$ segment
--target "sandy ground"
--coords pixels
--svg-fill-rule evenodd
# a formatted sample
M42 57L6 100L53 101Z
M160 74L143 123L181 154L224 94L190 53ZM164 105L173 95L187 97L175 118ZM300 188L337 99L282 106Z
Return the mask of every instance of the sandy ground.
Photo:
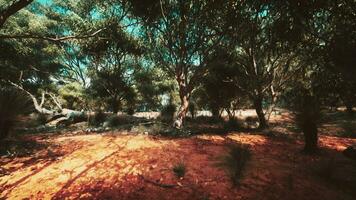
M0 199L131 199L190 199L194 200L213 199L247 199L256 200L293 199L297 200L301 199L314 200L356 199L356 164L342 155L341 151L348 146L356 144L356 139L351 139L321 135L319 142L320 151L317 155L309 156L302 154L303 141L295 137L269 136L262 132L246 133L233 132L223 136L219 135L205 134L187 138L167 138L142 135L132 135L122 132L106 133L107 134L69 135L29 135L25 138L49 145L46 149L39 150L30 156L12 158L0 157L0 167L8 173L0 177ZM234 187L229 176L223 168L217 166L218 161L228 153L227 144L238 142L249 145L252 155L239 185ZM285 123L291 120L288 115L281 115L273 119L283 125L276 124L275 132L288 133ZM186 167L186 173L184 178L177 178L172 169L177 163L184 163Z
M43 140L56 145L47 150L42 150L32 157L15 159L2 159L1 164L4 169L8 169L10 173L0 178L1 197L5 199L352 199L352 195L325 183L319 178L312 175L308 167L322 158L332 157L343 162L347 162L338 151L342 150L351 144L355 144L356 140L330 137L322 137L320 142L324 149L319 156L306 156L299 153L302 144L284 139L272 138L260 135L250 135L235 133L224 136L202 135L194 138L178 139L166 139L140 135L121 135L117 134L101 135L60 136L44 138L37 136L39 141ZM252 152L252 158L248 165L240 185L233 188L228 176L223 169L216 166L219 157L226 155L226 141L238 141L249 145ZM185 162L187 173L183 179L176 178L171 167L180 162ZM163 187L167 185L172 187Z

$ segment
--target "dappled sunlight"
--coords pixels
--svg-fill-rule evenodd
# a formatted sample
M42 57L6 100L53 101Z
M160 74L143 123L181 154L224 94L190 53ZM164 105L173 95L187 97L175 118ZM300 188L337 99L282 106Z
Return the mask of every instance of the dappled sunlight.
M318 157L301 155L302 142L291 142L268 136L234 133L224 136L214 135L200 135L195 137L170 139L143 135L98 134L75 136L60 136L48 140L60 144L55 151L63 148L62 153L53 159L38 160L23 166L7 175L0 177L0 186L4 189L0 196L9 199L109 199L113 197L120 197L120 199L199 199L203 196L207 196L212 199L231 199L242 198L253 199L258 198L259 194L264 194L268 199L287 198L290 193L297 199L301 199L310 192L316 183L321 192L317 194L315 199L335 199L338 193L333 190L329 191L325 185L318 185L317 180L309 175L310 171L306 167L316 165L318 161L329 157L330 152L325 152ZM251 151L251 159L247 163L240 185L232 190L231 180L224 169L217 167L217 163L228 153L227 144L232 142L247 144ZM356 141L355 140L321 136L320 142L322 146L338 150ZM186 169L185 177L177 178L171 169L179 163L183 163ZM7 163L6 168L20 164L13 161ZM342 154L333 153L333 157L343 158Z
M8 176L1 177L0 182L6 190L1 195L8 198L22 199L38 192L43 192L42 198L48 199L62 187L67 187L69 182L73 182L73 179L76 179L93 169L96 175L96 166L110 157L121 152L119 151L127 145L132 149L136 149L150 147L159 147L159 143L153 146L150 142L143 143L144 140L148 141L147 138L138 137L137 143L134 141L130 141L131 137L123 137L119 139L95 135L93 136L83 136L83 142L95 142L95 145L89 145L70 154L65 156L57 161L52 162L40 163L18 171ZM73 139L79 139L76 137L58 139L58 141L66 141L70 144ZM100 166L109 173L108 168Z
M343 151L344 150L348 147L354 145L356 145L356 139L346 138L337 137L329 136L320 136L319 139L321 146L322 146L339 151Z
M268 138L265 137L267 136L257 135L249 135L237 133L231 133L233 134L229 134L228 137L229 138L236 142L240 142L246 144L253 145L251 146L258 145L262 145L267 143L268 142Z

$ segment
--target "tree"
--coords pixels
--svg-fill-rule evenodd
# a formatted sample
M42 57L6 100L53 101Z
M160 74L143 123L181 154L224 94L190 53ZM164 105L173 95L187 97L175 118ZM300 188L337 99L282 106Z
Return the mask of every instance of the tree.
M9 17L10 17L16 13L20 10L24 8L29 5L29 4L33 2L33 0L20 0L12 2L10 5L7 4L10 4L8 3L3 2L0 4L2 4L0 12L0 29L1 29ZM4 6L7 5L9 5L7 7ZM7 0L3 0L1 1L5 1Z
M49 93L49 86L52 82L51 78L53 78L59 74L60 69L62 66L58 58L60 54L60 49L58 46L47 41L40 41L28 39L21 40L7 39L0 39L0 47L2 50L0 57L0 82L4 85L12 85L25 92L33 101L34 106L38 112L50 114L56 113L55 112L44 107L45 97L47 94L54 100L54 95ZM7 24L0 32L11 32L15 33L25 31L30 33L49 32L53 29L53 21L44 16L38 16L38 4L32 4L31 6L18 12L17 15L9 19ZM40 96L42 100L38 101L37 97ZM38 23L33 23L34 21L38 21Z
M260 128L264 128L268 126L263 105L268 100L271 109L275 105L278 98L282 93L285 87L287 82L301 72L302 66L298 58L299 54L303 48L303 43L295 42L298 40L289 41L288 38L293 37L294 31L288 32L289 36L286 38L281 35L281 31L289 30L292 25L287 24L286 27L280 27L283 22L280 16L282 11L265 1L246 1L242 2L231 2L228 18L226 23L235 30L228 35L231 41L229 45L234 55L234 64L238 71L235 77L230 78L238 88L250 98L256 111L260 124Z
M231 81L239 72L237 68L234 63L234 57L230 54L229 50L222 48L215 48L215 50L208 59L208 71L206 76L202 80L203 97L205 102L207 102L208 106L212 112L214 117L220 117L221 113L225 110L228 114L229 118L233 118L235 114L235 110L240 106L246 98L245 94L237 87L235 83Z
M87 42L84 50L88 53L91 64L88 66L91 72L91 83L89 87L89 90L93 91L93 96L104 98L110 106L111 110L115 113L119 111L120 105L124 99L130 103L134 103L135 92L132 86L134 79L133 74L136 66L135 59L143 53L138 42L123 31L119 21L114 20L112 21L108 20L107 29L101 33L102 39Z
M147 45L151 47L152 52L151 57L155 64L165 70L170 77L175 79L178 87L181 104L174 125L179 128L183 125L184 119L187 113L192 92L206 72L206 59L214 47L221 41L223 37L221 29L218 25L222 19L218 17L213 17L219 15L217 7L224 5L223 1L192 1L184 1L180 0L174 1L170 1L154 0L142 2L143 1L132 0L132 13L140 19L142 25L142 29L145 34L143 36L147 41Z
M165 78L166 76L164 72L158 68L155 68L151 66L141 66L134 74L134 84L138 94L138 103L140 107L140 110L145 111L153 110L155 111L159 110L162 106L163 97L173 90L174 90L174 81ZM148 60L142 60L145 62Z

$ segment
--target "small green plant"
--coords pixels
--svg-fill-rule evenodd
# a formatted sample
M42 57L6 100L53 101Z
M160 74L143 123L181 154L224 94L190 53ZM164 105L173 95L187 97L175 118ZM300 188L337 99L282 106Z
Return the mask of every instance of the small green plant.
M219 162L217 163L218 167L224 168L231 179L231 180L234 186L238 185L240 180L242 176L247 163L251 156L250 150L249 150L248 146L241 143L235 143L229 145L229 151L227 155L222 157L221 158Z
M176 177L181 178L185 176L186 171L186 167L184 163L185 162L181 162L177 163L177 164L173 166L173 171Z

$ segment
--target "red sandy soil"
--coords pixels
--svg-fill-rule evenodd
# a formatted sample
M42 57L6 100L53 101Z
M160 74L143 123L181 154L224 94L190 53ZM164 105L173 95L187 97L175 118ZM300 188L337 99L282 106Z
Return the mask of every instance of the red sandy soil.
M237 133L232 133L227 136L204 135L182 139L168 139L139 135L123 135L117 134L66 136L30 136L39 141L45 141L51 144L48 150L41 150L33 156L13 159L1 158L1 166L8 171L8 175L0 177L0 198L7 199L313 199L318 200L353 199L352 194L327 183L312 173L309 167L323 159L332 158L341 162L349 162L340 152L349 145L356 143L356 139L348 139L322 136L319 142L323 149L318 156L307 156L300 153L302 142L259 135L245 135ZM217 160L227 153L226 142L237 141L250 145L252 156L239 186L233 187L229 178L223 169L216 166ZM176 178L172 170L173 166L181 161L185 163L187 171L183 179Z

